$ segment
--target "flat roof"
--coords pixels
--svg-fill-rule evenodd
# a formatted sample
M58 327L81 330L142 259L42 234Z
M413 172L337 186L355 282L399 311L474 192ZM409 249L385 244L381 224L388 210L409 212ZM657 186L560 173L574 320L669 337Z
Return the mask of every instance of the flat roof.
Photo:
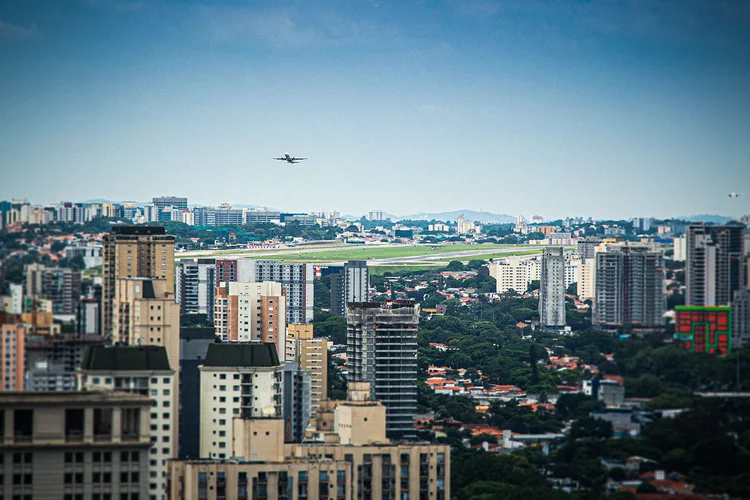
M90 405L113 404L125 404L130 403L150 406L151 398L147 396L119 391L40 391L36 392L28 391L9 391L0 393L0 407L13 406L37 406L57 405L72 406L78 404Z

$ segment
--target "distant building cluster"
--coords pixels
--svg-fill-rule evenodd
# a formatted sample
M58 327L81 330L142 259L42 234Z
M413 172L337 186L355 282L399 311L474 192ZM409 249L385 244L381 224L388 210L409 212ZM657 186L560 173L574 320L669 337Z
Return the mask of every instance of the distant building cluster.
M102 278L84 284L83 271L40 264L27 264L23 283L10 285L10 294L0 299L0 358L6 362L0 373L0 439L6 464L13 463L29 480L7 481L0 488L7 498L50 498L65 495L97 498L200 499L210 490L220 498L357 498L360 490L378 498L450 498L450 447L415 441L418 306L413 301L371 302L367 262L349 261L332 276L337 293L331 300L349 323L347 349L352 359L346 400L328 399L328 340L313 336L313 265L249 259L184 259L175 266L175 238L158 225L114 225L97 246L71 246L66 251L102 266ZM185 210L185 198L161 198L155 212L166 220L169 207ZM213 328L182 327L182 318L202 317L213 320Z

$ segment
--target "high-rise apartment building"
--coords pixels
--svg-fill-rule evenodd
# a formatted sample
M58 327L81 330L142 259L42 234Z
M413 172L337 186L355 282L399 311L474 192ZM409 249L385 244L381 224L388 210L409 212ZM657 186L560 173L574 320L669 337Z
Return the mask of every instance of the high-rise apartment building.
M563 328L566 322L565 301L565 259L562 247L549 247L544 249L541 262L541 274L539 298L539 309L540 323L543 328Z
M666 305L666 297L664 293L664 263L663 252L647 246L614 243L602 245L596 256L596 278L593 323L601 328L613 328L624 326L647 329L662 328L665 322L664 317Z
M159 346L94 346L89 349L79 371L80 375L79 389L85 391L113 391L148 396L153 402L150 409L149 428L143 429L150 434L151 444L148 457L149 464L141 473L149 472L148 482L149 498L163 498L167 492L167 461L177 457L178 446L179 402L178 396L174 391L177 376L175 369L170 368L166 348Z
M313 338L313 324L294 324L288 326L286 343L287 347L285 360L297 363L300 369L309 372L311 377L311 399L312 413L314 414L320 406L321 402L327 399L328 356L327 347L327 340L322 338Z
M367 216L367 220L372 221L384 221L387 219L387 215L385 211L381 210L371 210L373 211L369 211Z
M501 294L506 293L512 290L520 294L525 293L531 280L529 259L525 259L520 257L511 257L492 262L489 266L489 271L491 276L495 278L496 282L496 293Z
M171 220L171 212L165 212L164 209L170 207L174 210L178 210L180 211L188 209L188 201L187 197L165 196L160 197L154 197L152 203L159 218L156 220L163 221L167 221Z
M102 324L102 335L109 336L114 335L113 318L113 307L118 280L122 278L153 278L166 280L165 289L173 294L175 283L174 254L174 236L166 234L164 227L150 226L115 226L103 239Z
M200 426L200 456L204 458L213 458L224 459L232 456L233 429L232 425L234 417L259 418L282 418L282 389L283 365L279 360L275 346L269 343L218 343L209 345L206 357L200 368L201 407Z
M731 344L734 349L742 349L743 347L750 346L750 289L743 289L735 291L732 306L732 335Z
M100 299L92 298L82 298L78 305L76 320L77 333L82 336L91 336L89 335L101 336L101 314Z
M286 291L279 282L265 281L256 283L238 282L223 282L216 288L214 300L214 323L217 336L226 341L256 341L269 342L276 345L280 359L284 360L286 345Z
M25 351L25 328L23 324L2 324L0 327L0 360L2 360L2 365L0 365L0 391L24 391Z
M719 225L705 225L701 223L693 223L687 228L686 241L687 250L686 261L686 292L685 299L686 305L709 306L724 306L730 304L735 290L745 287L744 262L744 226L739 224Z
M179 376L180 388L179 395L180 399L179 434L179 458L200 458L200 406L201 402L200 385L200 366L206 357L209 345L216 342L215 332L213 328L181 328L180 335L180 369Z
M314 269L313 264L301 264L281 263L271 260L233 259L216 259L216 283L236 281L250 283L254 282L271 281L281 283L286 293L286 323L308 323L313 321L313 291Z
M582 260L577 268L576 283L577 281L577 291L579 299L584 300L593 300L595 296L596 268L596 263L595 259L589 259L587 260Z
M595 257L596 248L602 243L602 240L597 238L591 237L587 237L584 239L579 239L577 242L577 252L581 257L585 261L596 258Z
M77 369L81 366L87 350L92 346L103 345L104 341L99 335L27 335L25 342L25 391L72 391L77 389Z
M122 343L133 346L150 345L165 346L171 367L177 371L179 365L179 339L180 323L179 306L175 301L173 292L169 288L165 279L125 278L117 280L117 291L114 302L115 306L113 338Z
M566 257L564 271L564 285L567 291L568 287L577 282L580 275L580 269L579 269L583 262L583 258L576 254L571 254Z
M62 315L76 315L81 293L81 271L64 268L50 268L40 264L27 264L25 271L25 295L33 296L52 301L52 313Z
M346 317L346 304L349 302L368 302L370 298L369 293L370 282L367 261L349 261L344 265L343 270L338 273L331 275L331 313L342 317Z
M349 365L349 380L371 383L372 398L382 402L387 408L387 429L389 434L394 436L412 433L413 414L416 410L417 344L417 333L419 318L419 306L412 300L396 300L383 303L370 302L362 303L349 303L347 307L347 353Z
M148 396L115 392L15 392L0 394L0 422L4 426L0 435L0 457L3 457L5 482L0 483L0 494L7 499L65 499L70 498L149 499L149 449L151 445L149 434L151 400Z
M282 417L285 423L284 441L289 442L302 442L305 436L306 429L312 414L311 399L311 375L309 371L302 370L296 362L288 361L284 363L282 383Z
M215 277L216 271L216 260L211 258L200 258L196 259L184 259L180 261L177 271L177 282L176 291L177 301L180 305L180 314L206 314L209 320L213 321L214 294L216 283Z
M678 236L673 238L673 260L676 261L682 262L686 261L687 255L687 240L685 236Z

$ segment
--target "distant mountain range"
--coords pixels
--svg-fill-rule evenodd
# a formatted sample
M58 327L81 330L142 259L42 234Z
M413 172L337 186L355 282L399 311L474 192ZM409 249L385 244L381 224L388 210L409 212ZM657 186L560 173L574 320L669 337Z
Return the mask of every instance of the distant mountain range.
M466 220L473 221L478 221L484 223L516 223L516 217L508 214L497 214L484 211L480 212L472 210L459 210L455 211L435 213L418 213L400 216L395 216L395 219L402 220L427 220L456 221L459 216L463 215Z
M707 223L722 224L736 219L730 217L713 214L700 214L698 215L686 216L682 216L674 217L674 219L680 220L684 220L694 222L702 222Z

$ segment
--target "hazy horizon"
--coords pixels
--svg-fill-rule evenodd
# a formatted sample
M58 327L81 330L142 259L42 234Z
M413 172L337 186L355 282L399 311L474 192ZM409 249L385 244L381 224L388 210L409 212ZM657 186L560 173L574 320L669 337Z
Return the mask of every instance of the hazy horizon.
M591 216L598 219L709 214L737 217L750 212L750 141L750 3L729 0L716 2L639 0L590 2L505 1L371 2L280 2L259 6L239 2L77 0L69 1L4 2L0 7L0 199L25 198L36 203L102 198L137 200L173 193L204 204L243 203L305 212L318 210L357 214L380 208L396 215L462 209L550 217ZM271 159L286 152L310 158L295 166Z

